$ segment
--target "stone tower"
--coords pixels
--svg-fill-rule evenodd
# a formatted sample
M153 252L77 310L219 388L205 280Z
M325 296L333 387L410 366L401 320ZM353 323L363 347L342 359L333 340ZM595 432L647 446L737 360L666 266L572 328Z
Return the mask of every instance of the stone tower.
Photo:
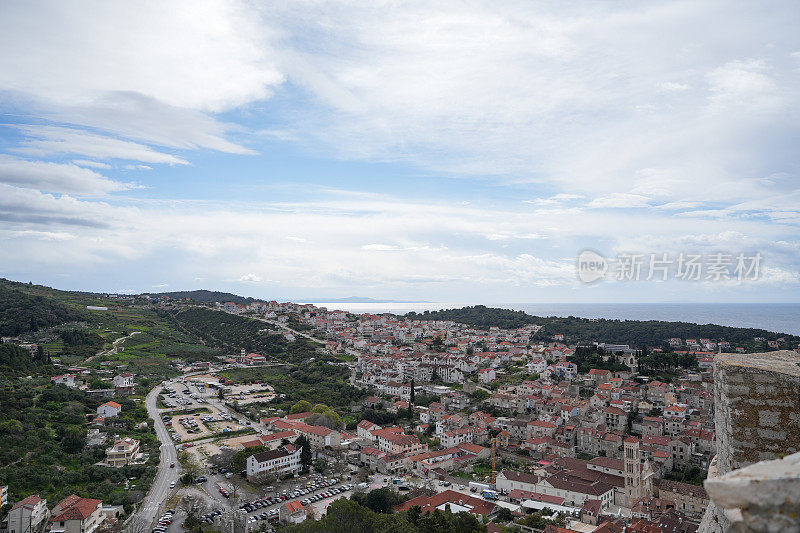
M640 441L635 437L627 437L624 442L624 460L625 476L624 481L627 507L633 507L634 503L643 498L648 498L652 496L652 492L653 471L649 461L642 461L640 445Z

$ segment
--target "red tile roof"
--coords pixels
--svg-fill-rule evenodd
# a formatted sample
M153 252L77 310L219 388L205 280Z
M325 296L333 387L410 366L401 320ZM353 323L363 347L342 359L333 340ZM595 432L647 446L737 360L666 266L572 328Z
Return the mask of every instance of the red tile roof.
M477 498L452 490L447 490L429 497L424 495L407 501L395 507L395 511L406 511L411 507L416 505L420 506L423 514L426 512L431 511L444 504L451 503L455 505L470 506L469 513L480 515L488 515L492 513L495 508L495 504L482 499Z
M38 495L31 495L16 503L12 509L12 510L22 506L32 507L42 500Z
M61 509L60 513L51 517L50 522L58 522L70 520L84 520L90 516L98 507L102 505L102 500L81 498L74 494L69 496L60 502L57 507Z
M288 512L293 513L303 510L304 507L299 501L295 500L296 501L286 502L284 505Z

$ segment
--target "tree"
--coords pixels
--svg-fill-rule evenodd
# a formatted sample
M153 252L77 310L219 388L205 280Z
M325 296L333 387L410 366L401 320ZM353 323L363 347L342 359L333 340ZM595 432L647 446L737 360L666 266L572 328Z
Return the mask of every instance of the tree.
M507 522L513 520L513 515L511 511L507 508L501 507L496 516L495 515L495 519L501 522Z
M300 461L304 469L306 469L311 466L312 460L312 454L310 442L308 440L304 435L300 435L296 440L294 444L298 447L301 448Z
M247 478L253 483L260 485L270 485L274 484L277 480L277 476L273 473L268 471L263 471Z
M378 513L391 513L395 506L400 504L400 496L390 488L386 487L368 492L364 498L363 506Z
M415 403L415 381L413 377L412 376L411 382L410 399L409 403L413 406Z
M234 469L233 459L236 453L232 449L228 448L221 448L220 452L210 457L210 462L218 468L232 469L240 471L244 468ZM246 467L246 461L245 464Z
M407 516L408 521L415 525L417 525L419 519L421 515L421 507L418 505L413 505L408 509Z
M319 458L313 461L313 467L317 472L322 473L327 467L327 462L324 458Z
M290 414L295 414L307 412L311 411L313 407L311 403L306 400L300 400L292 406L291 411L290 409Z

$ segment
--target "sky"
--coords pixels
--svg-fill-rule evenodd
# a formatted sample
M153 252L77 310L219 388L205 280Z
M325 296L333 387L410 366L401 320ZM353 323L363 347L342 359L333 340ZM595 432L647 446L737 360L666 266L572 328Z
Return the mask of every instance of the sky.
M0 276L67 289L107 292L152 292L206 288L262 298L296 299L359 296L408 300L475 302L799 302L800 296L800 8L795 1L443 2L205 2L42 2L33 0L0 2ZM586 249L609 261L606 276L589 284L578 273L575 259ZM646 273L654 256L673 268L664 276L634 276L624 266L641 260ZM705 269L697 279L681 277L678 257L696 256ZM749 275L736 275L737 258L757 258L759 267Z

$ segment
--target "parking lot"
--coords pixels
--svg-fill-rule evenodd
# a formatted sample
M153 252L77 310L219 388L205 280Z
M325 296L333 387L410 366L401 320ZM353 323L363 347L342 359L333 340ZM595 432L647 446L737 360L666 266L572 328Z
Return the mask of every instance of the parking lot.
M280 504L286 501L298 500L305 506L328 508L326 504L339 497L349 497L352 492L353 486L350 482L339 482L332 478L309 481L303 486L299 486L293 490L285 489L273 496L269 496L241 504L240 508L248 513L248 523L253 523L262 520L277 519Z
M171 415L167 413L162 414L162 419L171 427L174 441L181 442L241 430L245 427L234 420L230 414L224 413L211 406L203 406L204 411L192 414L183 414Z

